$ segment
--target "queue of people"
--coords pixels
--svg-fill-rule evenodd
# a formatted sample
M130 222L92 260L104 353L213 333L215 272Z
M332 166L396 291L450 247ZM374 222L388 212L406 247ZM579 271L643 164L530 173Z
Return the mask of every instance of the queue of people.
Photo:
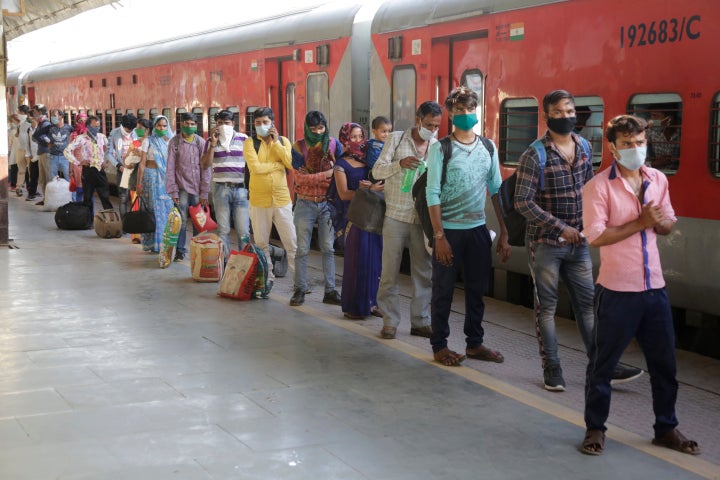
M413 127L394 133L387 117L373 119L371 140L359 123L344 123L337 138L330 135L324 113L310 110L305 117L304 136L293 144L276 129L273 109L266 106L253 111L254 136L250 137L236 131L233 111L218 111L207 141L197 134L197 119L190 112L181 116L181 132L174 136L167 118L159 115L151 122L127 114L106 139L95 116L80 118L74 129L61 121L63 112L38 106L11 117L12 188L21 193L24 180L29 201L40 195L36 190L53 174L69 177L80 166L83 202L91 208L96 191L104 208L111 208L105 167L136 170L135 179L120 197L120 213L127 212L134 191L156 217L156 232L142 235L142 250L158 253L165 223L172 205L179 206L184 222L174 261L184 261L187 206L207 203L212 195L220 237L227 246L233 221L240 249L252 230L254 242L267 256L269 288L275 282L268 239L274 225L286 250L293 277L292 306L302 306L308 293L307 262L315 224L322 258L323 303L340 306L345 317L352 320L374 315L383 318L380 338L395 339L401 320L398 279L403 250L409 248L411 267L410 335L428 338L436 362L457 368L467 357L502 364L504 355L485 345L483 296L490 280L493 235L486 226L485 205L489 195L499 228L495 251L502 263L512 254L497 194L502 181L496 144L476 134L478 95L468 87L458 87L448 94L444 106L454 128L447 139L436 139L444 109L432 100L419 105ZM675 402L677 395L673 325L656 242L657 235L668 235L676 222L664 174L646 164L648 122L628 114L614 117L604 133L615 163L595 176L591 156L576 132L577 114L574 97L565 90L554 90L543 98L543 115L548 129L541 139L544 152L530 146L519 158L515 207L527 220L525 244L535 292L535 322L545 389L558 393L566 389L558 352L555 319L560 278L567 285L576 322L588 356L585 391L587 431L580 450L592 456L603 453L612 385L638 378L644 371L618 364L631 339L636 337L646 358L652 386L656 444L690 454L701 453L697 443L684 437L676 428ZM361 230L344 216L359 188L384 194L386 209L381 235ZM457 276L462 272L465 289L465 353L448 349L449 317ZM433 236L427 239L419 219L410 187L427 171L426 197ZM341 294L336 290L334 248L339 242L345 255ZM594 281L589 247L600 247L600 274ZM135 149L140 149L138 164L127 161Z

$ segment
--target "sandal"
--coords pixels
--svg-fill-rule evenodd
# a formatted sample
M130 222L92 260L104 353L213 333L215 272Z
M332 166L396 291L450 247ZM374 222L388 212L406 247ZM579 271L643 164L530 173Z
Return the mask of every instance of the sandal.
M362 315L358 315L349 313L344 313L344 317L351 320L362 320L366 318L366 317Z
M372 316L383 318L383 314L382 313L379 309L378 307L373 307L370 312Z
M447 348L445 348L433 354L434 360L446 366L450 366L457 367L466 359L466 356L450 350Z
M605 439L605 433L601 430L587 430L582 444L581 451L583 453L589 455L597 456L603 454Z
M699 455L701 451L697 442L686 438L685 436L676 429L672 429L666 433L653 439L652 444L665 447L687 454L694 455Z
M475 348L467 348L466 351L467 357L484 361L488 361L498 363L503 363L504 359L503 355L499 352L491 350L483 345L481 345Z

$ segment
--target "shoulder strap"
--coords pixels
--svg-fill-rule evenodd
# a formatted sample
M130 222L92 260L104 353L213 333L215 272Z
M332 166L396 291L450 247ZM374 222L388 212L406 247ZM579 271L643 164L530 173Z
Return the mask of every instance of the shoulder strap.
M441 148L443 153L443 165L441 179L441 189L444 184L446 180L447 172L447 166L452 156L452 144L450 136L447 136L440 139Z
M261 141L257 136L253 136L252 139L253 139L253 143L256 153L260 154L259 153L259 152L261 145Z
M491 160L494 155L494 147L492 142L487 138L483 136L479 136L483 144L490 154Z
M589 145L587 141L584 137L580 136L577 137L580 139L580 143L584 153L587 159L590 159L590 149Z
M541 139L536 139L531 145L536 151L538 157L539 169L540 169L539 182L540 191L544 191L544 172L547 160L545 147Z

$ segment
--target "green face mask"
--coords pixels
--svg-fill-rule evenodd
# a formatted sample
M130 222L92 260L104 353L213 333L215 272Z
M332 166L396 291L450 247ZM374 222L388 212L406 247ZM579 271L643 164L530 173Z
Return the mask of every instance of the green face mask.
M197 127L195 126L189 127L191 126L181 126L181 130L184 135L187 136L193 135L197 131Z
M159 137L163 137L167 135L167 130L160 130L156 128L155 130L154 128L154 133Z
M138 137L144 137L146 133L146 130L143 128L137 128L136 127L135 132Z

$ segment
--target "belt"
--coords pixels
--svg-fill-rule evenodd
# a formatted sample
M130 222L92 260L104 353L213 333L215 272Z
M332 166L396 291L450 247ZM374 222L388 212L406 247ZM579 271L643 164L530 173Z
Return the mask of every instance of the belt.
M146 168L155 169L157 168L157 163L154 161L150 160L146 160Z
M214 182L218 185L227 186L225 187L234 188L244 188L244 183L234 182Z
M316 203L320 203L326 201L327 197L323 195L324 196L312 196L297 194L297 198L303 200L312 202Z

